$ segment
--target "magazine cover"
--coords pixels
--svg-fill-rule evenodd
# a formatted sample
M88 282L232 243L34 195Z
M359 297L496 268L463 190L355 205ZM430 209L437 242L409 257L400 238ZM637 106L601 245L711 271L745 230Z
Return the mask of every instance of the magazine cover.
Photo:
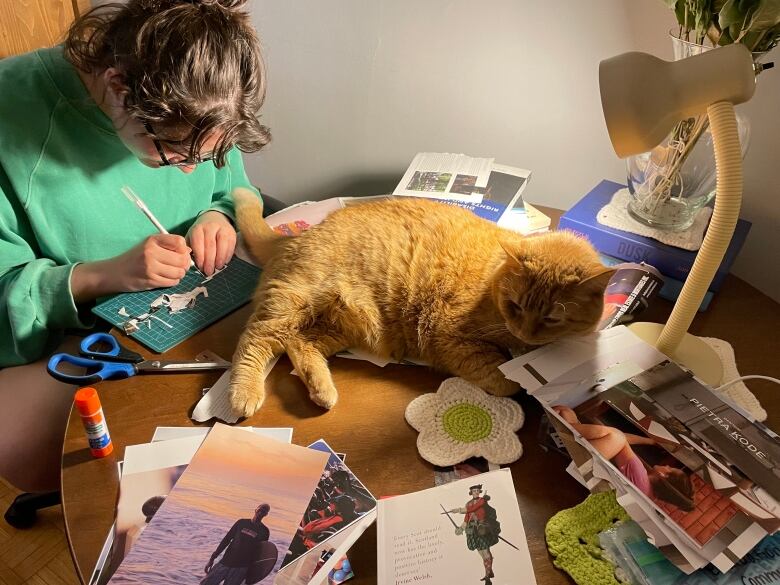
M460 585L532 585L536 583L511 473L508 469L500 469L410 494L379 500L378 505L377 532L378 563L378 585L388 585L456 583Z
M726 403L682 368L621 326L596 334L551 345L525 355L502 366L505 375L524 384L562 426L556 426L567 449L575 441L581 449L569 449L586 482L590 481L581 448L594 460L591 469L605 469L613 485L651 507L707 560L730 553L732 565L763 537L780 529L776 482L780 449L775 436Z
M604 293L604 311L597 330L607 329L618 324L634 320L636 316L648 307L651 301L658 293L663 285L664 280L661 274L652 266L645 264L624 263L612 266L616 272L612 275Z
M109 582L116 585L137 584L173 585L180 583L198 583L202 585L220 585L223 581L271 584L328 459L326 454L263 437L218 423L209 433L193 459Z
M523 169L493 164L486 187L469 187L473 193L478 194L483 198L480 202L467 202L456 200L446 200L442 202L462 207L471 211L478 216L511 229L513 226L507 225L503 222L513 208L524 209L522 195L530 178L531 172ZM524 226L518 225L520 232Z

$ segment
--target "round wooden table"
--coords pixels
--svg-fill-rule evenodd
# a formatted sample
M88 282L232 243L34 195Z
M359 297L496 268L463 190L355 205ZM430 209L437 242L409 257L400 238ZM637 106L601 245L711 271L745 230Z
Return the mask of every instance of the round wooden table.
M377 497L412 492L433 486L433 467L419 457L416 448L417 433L404 421L404 411L409 402L422 393L434 392L445 376L422 367L390 365L382 369L365 362L335 358L330 363L340 398L334 409L326 413L312 403L300 379L289 374L293 366L283 357L267 379L267 399L260 412L239 424L260 427L294 427L293 442L303 446L323 437L336 450L347 454L347 464ZM62 497L67 536L77 572L83 584L89 580L114 517L118 483L117 462L122 460L125 445L149 442L156 427L194 425L188 415L200 397L202 388L210 386L220 374L215 373L144 376L99 384L98 389L114 444L114 454L99 461L91 457L78 413L72 412L67 428L62 461ZM564 471L568 462L559 454L540 449L537 433L541 409L534 399L524 395L517 398L526 412L526 422L520 434L525 453L511 468L538 584L543 585L571 583L566 575L554 568L543 538L547 520L559 510L578 504L588 493ZM777 337L780 330L780 305L738 279L730 276L706 313L698 315L690 332L728 340L734 346L740 371L780 377L780 362L777 358ZM166 353L168 359L190 359L205 349L229 359L251 308L246 306ZM355 583L376 583L376 532L372 526L348 553L356 574ZM780 395L770 382L748 382L770 414L769 426L780 428ZM672 304L659 299L642 318L663 323ZM123 344L149 356L144 348L123 337ZM557 221L558 211L541 208Z

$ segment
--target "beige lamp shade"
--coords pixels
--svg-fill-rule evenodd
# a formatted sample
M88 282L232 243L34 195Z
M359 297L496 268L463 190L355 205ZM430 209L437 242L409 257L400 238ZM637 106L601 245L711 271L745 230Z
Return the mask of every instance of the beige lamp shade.
M639 52L626 53L600 62L599 72L602 106L610 138L617 155L622 158L650 150L660 143L680 120L704 113L711 104L718 102L742 103L750 99L755 91L755 77L751 52L742 44L733 44L678 61L668 62L648 54Z

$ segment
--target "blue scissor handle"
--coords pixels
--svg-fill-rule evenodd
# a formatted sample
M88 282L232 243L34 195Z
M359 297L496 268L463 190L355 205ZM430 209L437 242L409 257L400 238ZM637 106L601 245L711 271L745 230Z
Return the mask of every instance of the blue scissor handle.
M80 355L86 357L115 362L122 362L139 363L145 359L142 355L127 349L121 345L113 335L106 333L93 333L83 339L80 345ZM94 348L101 344L108 344L109 350L101 351Z
M96 383L108 379L120 379L129 377L135 374L136 370L133 364L118 362L109 362L86 358L64 353L59 353L51 356L47 365L47 371L51 376L60 381L79 385ZM61 363L65 363L86 369L87 373L80 375L70 375L58 371L58 367Z

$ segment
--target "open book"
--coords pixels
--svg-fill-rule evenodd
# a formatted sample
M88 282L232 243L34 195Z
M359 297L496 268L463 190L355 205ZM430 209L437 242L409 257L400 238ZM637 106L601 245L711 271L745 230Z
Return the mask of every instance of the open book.
M510 470L500 469L410 494L380 500L378 504L377 533L377 564L379 585L427 585L457 583L479 583L509 585L532 585L536 582Z

